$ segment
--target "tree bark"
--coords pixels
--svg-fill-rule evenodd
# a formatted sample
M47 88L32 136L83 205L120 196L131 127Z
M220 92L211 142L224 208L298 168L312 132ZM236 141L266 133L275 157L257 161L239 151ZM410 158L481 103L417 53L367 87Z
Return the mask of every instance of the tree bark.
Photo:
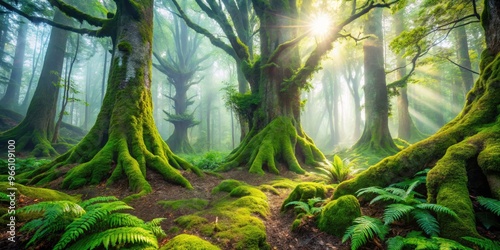
M495 0L486 0L482 18L487 48L482 54L480 68L480 75L473 88L467 96L465 105L461 113L432 136L409 147L394 156L386 158L354 178L339 185L334 194L334 198L349 194L353 194L361 188L369 186L386 186L412 176L425 168L432 168L427 177L427 198L429 202L446 206L456 212L458 217L438 216L439 223L441 230L441 237L462 241L462 237L467 236L478 237L475 222L474 212L470 196L484 195L500 199L500 111L498 107L500 103L500 32L498 28L500 24L500 2ZM478 190L473 188L487 184L487 188Z
M58 154L51 145L49 140L52 138L59 88L60 77L64 60L68 31L62 30L58 28L52 28L43 67L36 90L28 108L27 113L22 122L12 129L5 132L0 135L0 143L6 145L7 140L16 140L16 149L20 151L30 151L35 156L53 156ZM54 21L60 23L69 23L71 20L59 11L55 11Z
M172 153L166 143L161 139L153 119L151 89L153 6L153 0L132 1L115 1L117 5L117 11L109 25L113 25L112 31L113 50L106 94L101 109L94 126L78 145L49 164L32 173L32 183L45 183L65 174L62 184L63 188L77 188L87 184L97 184L106 179L108 185L125 178L129 180L129 189L140 192L127 198L133 198L151 192L151 187L146 178L147 170L153 170L159 173L166 181L187 187L192 188L188 180L183 177L178 169L191 169L200 175L200 172L189 164ZM64 166L75 163L80 164L68 171Z
M19 22L18 32L16 46L10 79L4 96L0 101L0 105L4 108L9 109L14 111L18 111L19 105L19 96L21 84L23 69L25 53L26 41L28 26L24 21Z
M382 9L375 9L368 14L368 18L365 23L364 34L371 34L375 36L368 39L364 42L363 49L364 53L365 83L364 87L365 99L365 124L362 136L353 147L354 150L364 151L365 150L380 152L389 155L399 151L392 139L388 126L388 117L389 105L384 66L383 40L382 25Z

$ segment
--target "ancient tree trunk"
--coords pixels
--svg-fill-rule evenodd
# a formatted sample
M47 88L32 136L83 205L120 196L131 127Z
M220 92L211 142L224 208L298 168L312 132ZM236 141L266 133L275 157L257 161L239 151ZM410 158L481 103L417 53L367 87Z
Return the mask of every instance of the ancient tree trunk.
M260 99L257 110L254 114L250 132L242 142L228 158L228 162L220 169L224 170L244 164L248 164L250 172L264 174L264 169L274 173L279 173L277 163L283 163L292 171L299 173L305 172L300 165L298 159L309 165L315 165L326 159L316 147L312 141L305 133L300 124L300 96L302 83L288 81L301 65L299 51L297 47L292 48L281 53L274 52L278 46L297 37L297 29L289 28L296 26L295 20L298 16L298 10L295 1L284 1L283 3L264 6L259 6L254 3L254 7L260 20L260 43L261 55L260 62L266 65L254 65L252 73L258 75L247 76L247 78L258 79L256 88L252 89L252 95ZM287 27L280 29L278 33L275 27Z
M62 188L77 188L86 184L97 184L106 179L108 185L125 178L129 180L129 188L135 191L140 191L139 195L145 194L151 191L151 187L146 180L147 170L154 170L163 176L167 181L190 188L191 184L181 174L177 169L192 168L189 164L173 154L167 145L161 138L155 125L152 114L151 79L152 54L153 0L132 1L117 1L117 12L107 25L112 25L113 52L107 90L101 109L95 124L86 136L78 145L48 165L33 173L33 182L44 183L64 174ZM59 168L74 163L80 164L66 172L68 168Z
M24 61L27 34L28 26L26 22L22 21L19 23L17 40L12 69L8 85L6 92L4 96L0 101L0 105L4 108L16 111L19 106L19 93L21 85Z
M368 14L368 18L365 23L364 34L371 34L375 35L364 42L363 49L364 53L365 83L364 87L365 99L365 117L366 119L363 133L361 137L353 147L356 150L367 150L381 152L385 154L393 154L398 150L393 141L388 128L388 112L389 106L385 75L384 64L382 22L382 9L375 9Z
M351 180L340 184L334 194L335 198L348 194L352 194L361 188L369 186L385 186L411 176L422 169L432 167L427 178L428 201L446 206L456 212L458 217L454 218L443 216L438 216L442 237L459 240L464 236L478 236L470 195L475 196L479 195L490 196L500 200L500 112L499 108L500 102L500 32L498 28L500 24L500 1L488 0L485 3L485 11L482 16L487 48L482 54L479 79L467 96L465 105L461 113L432 136L411 146L394 156L386 158Z
M60 75L62 70L65 53L68 31L62 30L58 28L52 28L49 42L42 70L38 84L24 120L14 128L1 134L0 137L0 143L6 145L7 140L16 140L16 149L20 150L29 151L35 156L45 156L56 155L57 153L51 145L49 141L51 139L54 128L54 121L59 90ZM60 23L67 23L71 20L59 11L55 11L54 21Z

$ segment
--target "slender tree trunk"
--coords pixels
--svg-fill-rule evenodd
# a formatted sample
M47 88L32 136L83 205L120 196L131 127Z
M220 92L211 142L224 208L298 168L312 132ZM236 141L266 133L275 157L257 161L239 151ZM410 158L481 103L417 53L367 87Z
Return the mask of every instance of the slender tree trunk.
M457 47L457 52L459 63L464 68L460 68L460 71L463 83L464 89L464 95L471 89L474 83L472 72L466 69L472 69L469 53L469 48L468 44L466 31L465 26L461 26L456 29L455 35Z
M365 116L366 120L363 133L361 137L353 147L356 150L367 150L383 152L387 154L393 154L399 150L395 145L390 134L388 126L388 112L389 106L384 67L384 61L382 23L382 9L374 9L368 15L364 30L365 34L372 34L376 36L365 40L363 47L364 54L365 82L364 88L365 98Z
M64 60L68 31L63 30L56 28L52 28L49 42L44 63L38 84L26 115L22 122L12 129L1 134L0 137L0 142L5 142L9 140L16 140L16 149L29 151L36 156L45 156L56 155L57 153L50 144L49 140L51 139L54 131L54 122L58 98L60 77ZM60 23L69 23L71 20L59 11L55 11L54 21Z
M28 24L23 21L20 22L18 29L18 33L15 52L14 56L13 65L9 81L6 92L2 99L0 101L0 106L11 110L18 111L19 103L19 95L21 84L23 69L25 53Z

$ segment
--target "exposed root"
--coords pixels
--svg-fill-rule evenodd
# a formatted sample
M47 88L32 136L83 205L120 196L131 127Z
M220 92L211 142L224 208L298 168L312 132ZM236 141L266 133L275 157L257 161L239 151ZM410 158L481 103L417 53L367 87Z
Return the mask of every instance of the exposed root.
M314 166L326 162L325 157L315 146L311 139L309 138L299 129L300 133L299 135L290 118L280 117L275 119L262 130L253 136L248 136L245 138L250 138L243 141L238 148L229 155L225 164L221 166L218 170L225 171L243 165L249 166L249 173L265 174L265 168L269 172L279 174L277 163L285 163L289 170L301 174L306 171L301 167L297 158L296 154L303 157L306 164Z

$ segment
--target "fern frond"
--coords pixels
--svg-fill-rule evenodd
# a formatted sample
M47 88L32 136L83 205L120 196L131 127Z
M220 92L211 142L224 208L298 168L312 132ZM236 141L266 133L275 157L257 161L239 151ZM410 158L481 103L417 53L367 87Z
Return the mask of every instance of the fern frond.
M383 240L388 232L388 227L382 223L379 219L366 216L362 216L357 218L353 221L353 225L348 228L347 229L342 239L342 242L346 242L350 237L351 241L351 249L354 250L367 243L367 241L372 239L376 236Z
M104 203L100 207L90 211L85 214L79 218L75 219L71 224L67 226L66 230L57 244L53 249L65 249L66 245L75 240L83 234L90 230L100 221L104 220L106 216L107 216L116 211L128 209L133 209L125 203L121 201L115 201L110 203Z
M500 243L499 241L495 241L488 239L484 238L466 237L461 237L464 239L478 246L480 249L485 250L495 250L500 249Z
M6 194L2 192L0 192L0 201L5 201L9 202L10 201L10 197Z
M49 211L56 214L61 215L65 213L74 214L76 217L86 212L81 206L73 202L69 201L48 201L46 202L41 202L20 208L17 212L20 213L32 214L33 213L43 213Z
M158 248L158 243L156 237L149 231L143 228L139 227L122 227L105 230L107 231L92 234L85 237L64 249L73 250L81 250L94 249L100 246L102 246L106 249L120 245L126 245L130 244L132 245L139 244L146 245L150 247Z
M115 213L106 217L104 222L109 225L109 227L113 228L118 227L132 227L141 226L145 222L133 215L125 213Z
M400 188L392 187L387 187L385 188L384 189L384 190L401 197L405 197L406 195L406 190Z
M310 207L313 207L316 203L321 202L322 202L325 200L320 197L315 197L313 198L308 199L308 202L307 202Z
M416 221L419 226L426 234L431 236L435 236L439 235L439 225L436 219L429 211L421 209L414 209L411 213L416 220Z
M391 204L387 206L384 212L383 219L385 225L388 225L395 221L399 220L404 216L408 214L413 210L415 209L414 207L409 205L401 204L397 203L399 204Z
M477 200L481 206L482 206L495 214L495 215L500 216L500 200L479 196L478 195Z
M419 204L415 205L415 207L431 211L442 214L451 215L449 216L457 217L457 214L452 210L444 206L438 204L426 203L421 203L423 204Z
M378 194L378 196L377 196L371 200L370 204L372 204L376 202L381 200L383 201L404 202L404 198L403 198L388 191L379 187L366 187L368 188L363 188L357 191L356 193L358 197L363 195L366 194Z
M294 209L299 209L303 211L307 214L311 214L310 208L308 204L302 201L292 201L288 203L284 206L286 207L291 205L295 205Z
M412 183L410 185L406 191L406 196L408 196L412 193L413 193L415 188L419 185L422 184L417 180Z
M79 203L81 207L82 207L87 210L87 207L92 204L97 203L102 203L114 201L118 201L119 199L113 196L99 196L81 202Z
M405 241L405 238L401 236L397 236L395 237L389 238L386 242L388 250L403 250L403 249L406 245L404 239Z
M464 246L458 242L453 240L439 237L432 237L432 240L436 242L440 247L440 249L460 250L474 250L470 248L465 246Z
M395 203L403 203L405 202L404 198L400 197L400 196L388 193L387 194L379 195L374 198L370 201L370 204L372 204L379 201L391 201Z

